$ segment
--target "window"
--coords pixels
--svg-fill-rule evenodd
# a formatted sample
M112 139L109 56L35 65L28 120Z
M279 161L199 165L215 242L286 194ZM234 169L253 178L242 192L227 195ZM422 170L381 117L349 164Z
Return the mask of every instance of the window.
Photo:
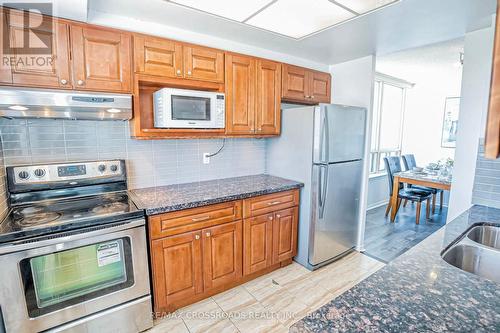
M370 173L374 174L384 172L385 168L383 160L384 157L401 155L402 131L406 94L406 89L413 85L405 81L382 74L377 74L374 87L374 100L372 124L371 150L370 159Z

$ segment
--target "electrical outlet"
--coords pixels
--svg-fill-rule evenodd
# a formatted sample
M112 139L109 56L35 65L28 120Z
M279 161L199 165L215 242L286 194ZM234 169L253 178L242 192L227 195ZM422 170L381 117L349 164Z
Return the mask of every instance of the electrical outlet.
M203 153L203 164L209 164L210 162L210 156L209 158L210 153Z

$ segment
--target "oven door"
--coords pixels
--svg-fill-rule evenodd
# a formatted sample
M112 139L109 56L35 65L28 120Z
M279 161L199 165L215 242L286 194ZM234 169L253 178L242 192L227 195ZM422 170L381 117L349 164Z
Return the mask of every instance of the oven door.
M166 122L165 127L174 128L216 128L216 117L217 113L216 106L216 94L210 92L169 89L165 92L164 99L165 108L163 116Z
M14 244L18 251L0 256L0 264L3 281L0 290L0 309L7 332L32 332L45 330L125 303L149 294L149 275L144 220L139 220L126 224L116 225L105 229L97 227L91 230L62 233L51 239L41 239L36 242Z

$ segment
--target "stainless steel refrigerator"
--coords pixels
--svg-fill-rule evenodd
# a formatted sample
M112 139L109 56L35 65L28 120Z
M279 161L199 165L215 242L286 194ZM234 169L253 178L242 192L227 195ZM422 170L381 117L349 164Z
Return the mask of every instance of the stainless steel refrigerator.
M305 185L301 192L298 243L298 253L295 260L309 269L316 269L338 258L356 246L359 229L359 205L363 174L366 118L366 109L357 107L328 104L320 104L319 106L299 107L288 105L282 105L282 132L280 137L268 140L267 159L267 169L269 174L300 181Z

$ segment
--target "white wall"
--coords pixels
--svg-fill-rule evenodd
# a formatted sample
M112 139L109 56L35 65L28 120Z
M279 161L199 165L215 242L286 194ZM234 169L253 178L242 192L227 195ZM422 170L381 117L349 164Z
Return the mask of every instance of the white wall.
M364 244L365 214L367 203L368 173L369 173L369 152L371 133L371 119L373 99L373 89L375 70L375 56L369 56L330 66L330 72L332 75L332 103L350 105L364 107L368 109L367 124L367 133L365 145L365 157L364 174L360 175L363 179L362 191L360 203L360 232L358 236L358 241L357 250L363 250Z
M389 200L389 193L388 178L386 174L382 175L378 175L374 177L370 177L368 186L367 191L368 191L367 198L367 210L369 210L387 204Z
M466 34L464 51L465 55L462 84L462 98L460 108L457 143L453 180L448 213L448 221L451 221L471 206L479 139L484 136L490 86L494 31L494 24L493 27L476 31Z

